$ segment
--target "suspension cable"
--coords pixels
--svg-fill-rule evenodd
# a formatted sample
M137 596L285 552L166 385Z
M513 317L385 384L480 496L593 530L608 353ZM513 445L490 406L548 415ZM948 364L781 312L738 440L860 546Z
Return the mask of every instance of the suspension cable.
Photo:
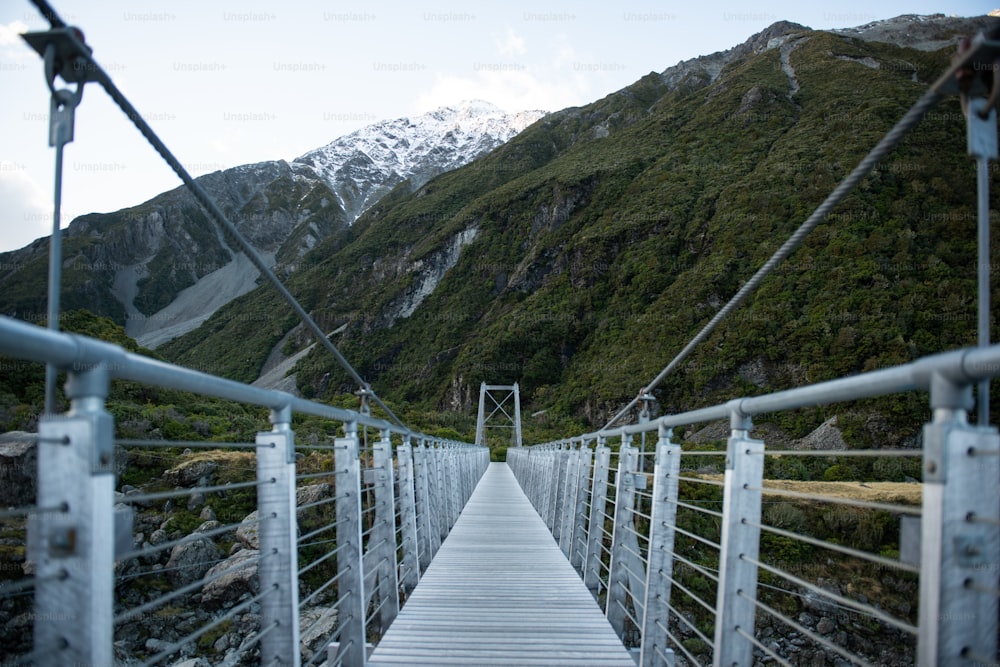
M314 336L334 357L365 393L369 394L397 425L404 426L400 420L375 393L371 387L350 364L323 331L267 265L259 253L245 238L198 182L188 172L119 89L76 35L70 34L69 39L75 41L79 51L79 56L87 62L89 80L99 83L127 117L188 188L192 195L205 210L238 245L255 266L272 284ZM63 28L67 26L45 0L31 0L54 28Z
M29 0L38 10L45 19L49 21L51 28L55 29L68 27L46 0Z

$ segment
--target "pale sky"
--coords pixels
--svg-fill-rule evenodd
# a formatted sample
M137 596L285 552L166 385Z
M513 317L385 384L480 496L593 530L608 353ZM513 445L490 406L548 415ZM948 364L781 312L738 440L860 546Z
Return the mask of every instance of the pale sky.
M587 104L680 61L733 47L777 20L790 20L817 29L849 27L903 14L981 15L1000 5L1000 0L878 0L753 2L623 0L619 2L548 2L536 0L466 3L432 0L347 2L228 0L51 0L64 21L82 29L99 62L189 171L197 175L257 161L293 158L375 121L417 114L467 99L481 98L509 111L540 108L549 111ZM20 247L51 232L54 152L47 143L49 98L41 60L17 34L48 27L28 0L0 0L0 252ZM88 84L76 115L75 140L64 149L63 227L83 213L112 211L141 203L180 182L97 84Z

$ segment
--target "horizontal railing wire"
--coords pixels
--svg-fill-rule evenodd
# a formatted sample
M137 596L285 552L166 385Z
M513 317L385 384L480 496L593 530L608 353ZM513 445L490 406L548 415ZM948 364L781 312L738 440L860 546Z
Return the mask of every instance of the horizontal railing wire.
M267 480L232 483L222 485L206 486L197 486L179 490L129 495L122 496L121 501L130 504L138 504L161 500L167 500L192 496L202 494L230 491L246 488L258 488L262 486L277 483L275 477Z
M772 534L778 535L819 547L830 550L884 567L892 569L896 569L914 574L920 574L920 566L913 565L894 559L874 554L858 549L815 538L772 526L750 521L745 521L747 524Z
M299 568L298 573L299 577L317 567L324 562L338 555L339 553L346 545L341 544L332 549L328 552L305 566ZM329 540L328 543L335 543L335 540ZM303 547L307 545L299 545Z
M195 539L209 538L227 534L243 526L247 527L260 523L261 519L246 519L239 523L234 523L203 530L196 533L139 549L127 552L117 556L117 560L122 561L140 558L145 558Z
M918 506L886 503L812 493L799 492L794 490L777 488L772 486L764 487L751 487L746 490L757 491L767 495L775 495L793 498L861 508L886 511L892 513L920 516L922 509Z
M114 441L116 445L124 447L145 448L172 448L185 449L189 448L214 449L240 449L255 450L263 445L252 443L227 442L207 441L185 441L119 438Z
M66 513L68 510L68 505L62 504L63 505L44 507L30 506L18 508L11 508L0 511L0 520L12 518L24 518L39 514Z
M856 611L881 621L911 635L915 636L919 634L919 629L911 624L889 615L871 605L857 601L816 585L788 572L744 555L740 558L749 562L759 568L767 571L796 585L833 600Z

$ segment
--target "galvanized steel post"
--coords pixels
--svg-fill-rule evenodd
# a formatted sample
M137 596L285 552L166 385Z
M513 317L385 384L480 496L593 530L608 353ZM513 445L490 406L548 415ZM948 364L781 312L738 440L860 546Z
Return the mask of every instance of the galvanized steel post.
M635 559L627 551L626 534L633 524L631 513L634 508L635 492L635 479L638 460L637 449L631 446L631 435L623 434L623 439L619 454L619 463L616 481L616 495L611 557L608 580L608 592L606 610L606 616L619 637L624 637L626 612L630 577L627 564Z
M599 438L598 443L594 456L594 470L591 497L591 506L589 519L587 553L584 569L584 581L587 588L598 598L600 590L601 560L601 554L604 530L604 518L607 501L607 484L610 465L610 450L606 445L603 438Z
M932 384L933 421L924 426L924 470L921 552L918 664L924 666L965 663L990 665L996 661L998 600L996 593L1000 553L1000 507L996 490L1000 485L1000 439L995 428L968 425L966 411L972 407L971 387L957 387L938 375Z
M408 594L415 588L419 580L420 571L417 526L416 522L413 455L409 437L406 436L401 446L397 448L400 519L402 550L401 576L400 581L403 590Z
M526 479L527 483L526 487L529 498L533 506L541 517L543 511L543 500L540 496L540 488L538 483L539 469L539 460L546 452L535 448L528 449L528 456L526 464Z
M431 448L434 473L432 480L432 494L434 505L434 510L437 520L438 536L436 542L435 552L446 537L450 530L447 496L447 481L446 477L443 444L439 442Z
M551 484L547 482L548 470L550 466L551 450L544 448L532 450L533 457L532 466L532 484L535 499L534 504L538 513L547 526L546 515L548 511L550 500Z
M655 457L650 527L647 578L645 595L642 639L639 667L656 667L662 664L661 655L673 659L673 650L668 648L666 628L668 627L673 555L678 494L681 446L671 442L672 429L661 424Z
M590 475L593 453L586 444L586 442L581 442L580 450L580 463L578 471L577 487L578 489L574 520L573 541L571 548L571 563L582 575L586 559L587 545L586 533L588 525L587 507L590 490Z
M577 509L578 481L578 473L580 461L580 451L573 446L572 441L566 454L567 460L564 476L562 502L562 509L560 515L560 531L559 546L569 560L573 542L573 531L575 524L575 513Z
M753 637L758 572L755 564L744 557L757 561L759 554L761 500L764 460L764 442L749 438L748 434L751 426L751 419L734 410L731 414L731 435L729 439L724 480L724 491L719 580L716 606L714 667L752 664L753 644L741 632Z
M421 571L429 565L437 549L439 538L432 508L432 501L430 493L430 481L431 468L429 460L430 455L425 442L423 438L413 450L416 487L416 520L418 536L419 554L419 560Z
M550 491L549 502L546 515L546 523L554 538L559 542L561 525L560 518L560 511L562 507L564 485L565 479L564 473L566 462L564 451L560 448L551 452L551 465L547 473Z
M106 366L100 366L69 372L65 391L71 402L69 412L64 415L44 415L39 424L37 499L41 510L29 517L28 556L35 564L34 650L36 655L54 654L50 659L38 659L42 664L79 665L113 665L114 522L113 517L114 494L113 417L104 409L109 387L109 375Z
M388 628L399 613L398 578L395 535L395 509L394 474L392 462L392 447L390 430L382 430L380 439L373 447L373 465L375 476L375 515L377 529L373 531L370 544L374 541L373 558L378 575L377 589L380 608L380 623L383 631Z
M259 534L261 558L259 565L260 591L274 590L261 599L261 628L276 624L276 629L264 634L261 640L261 658L263 663L282 665L298 665L300 661L299 627L297 530L294 434L291 428L291 409L271 410L272 431L258 434L256 439L257 479L259 483L257 505L260 519Z
M462 487L458 462L458 449L453 445L447 444L444 449L445 459L445 488L448 502L447 504L449 512L448 531L455 525L462 508Z
M366 619L361 516L361 482L357 423L349 422L344 425L346 437L335 440L337 546L338 550L338 571L340 643L338 654L344 667L364 667L367 659L365 617Z

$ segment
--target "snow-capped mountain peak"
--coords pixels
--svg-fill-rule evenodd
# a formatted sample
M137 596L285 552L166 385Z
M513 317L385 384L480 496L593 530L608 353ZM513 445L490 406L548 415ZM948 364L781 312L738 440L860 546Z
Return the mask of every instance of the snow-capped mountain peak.
M350 223L402 181L409 180L414 190L438 174L461 166L501 145L547 113L541 110L509 113L484 100L465 100L454 106L444 106L418 116L381 121L360 129L295 159L295 163L310 167L337 195Z

